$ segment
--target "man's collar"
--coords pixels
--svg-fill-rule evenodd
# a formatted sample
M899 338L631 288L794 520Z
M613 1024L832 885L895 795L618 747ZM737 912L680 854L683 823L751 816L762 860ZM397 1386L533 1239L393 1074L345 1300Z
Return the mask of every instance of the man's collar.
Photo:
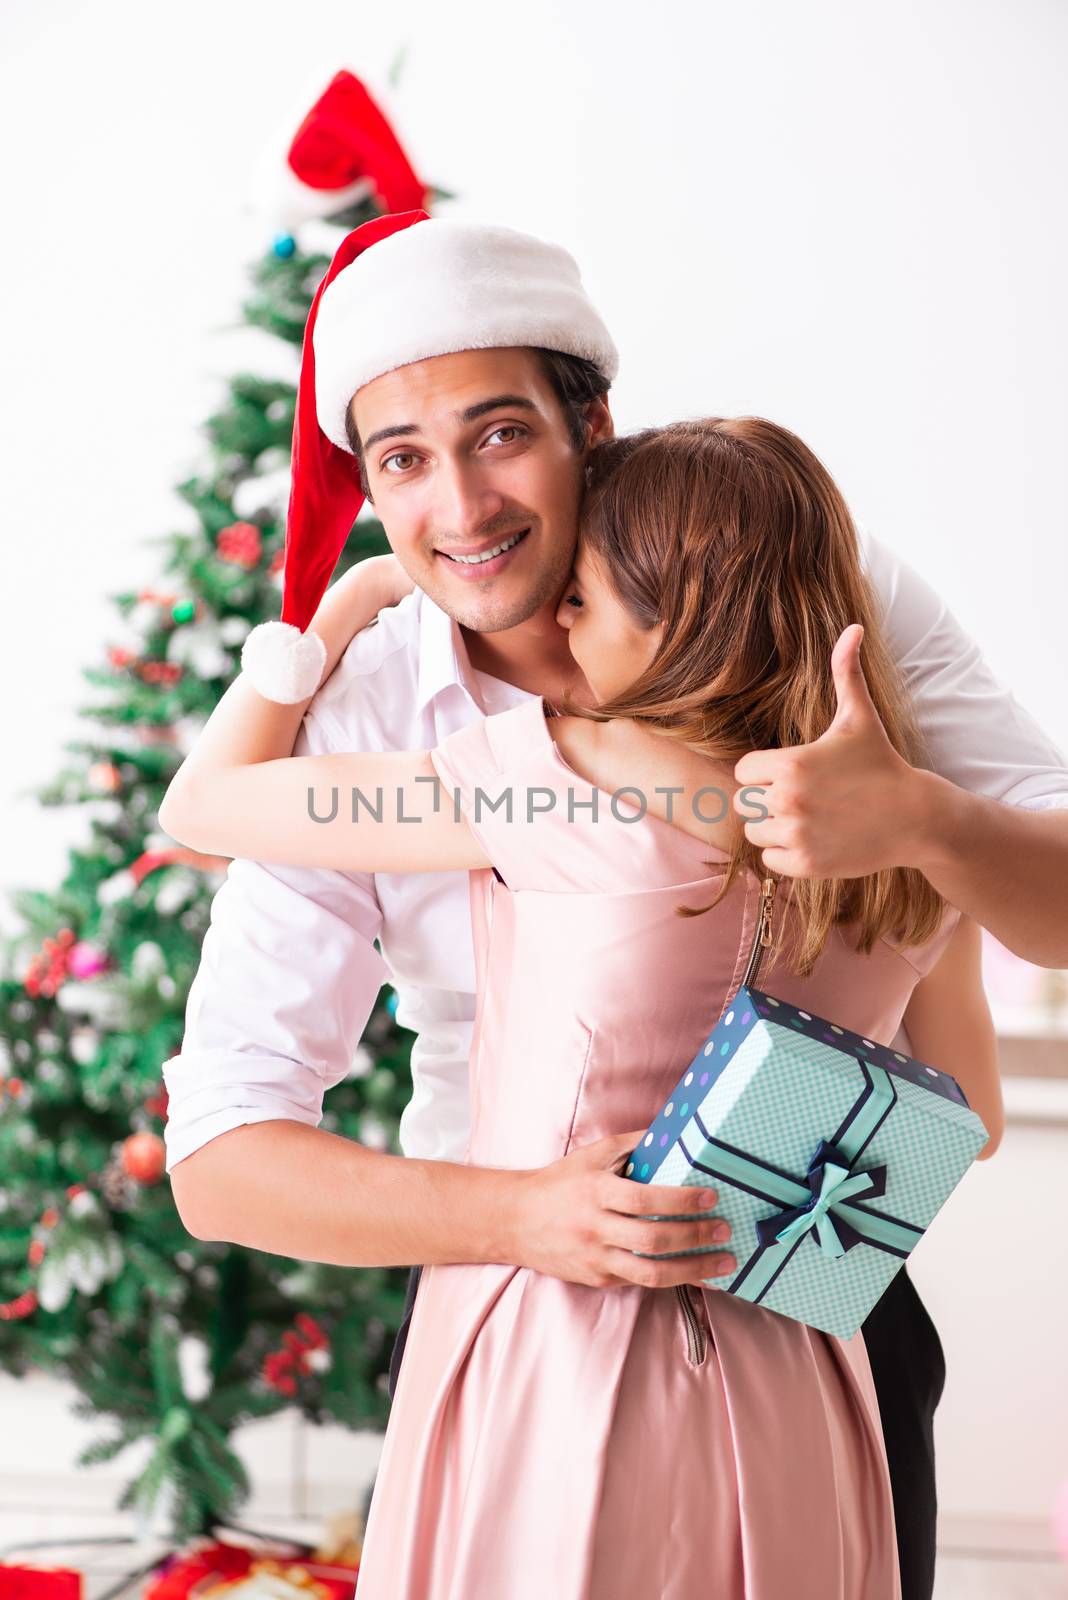
M480 691L459 626L456 621L435 604L424 591L419 596L419 653L416 712L422 712L435 696L451 685L457 684L468 694L479 709L484 709Z

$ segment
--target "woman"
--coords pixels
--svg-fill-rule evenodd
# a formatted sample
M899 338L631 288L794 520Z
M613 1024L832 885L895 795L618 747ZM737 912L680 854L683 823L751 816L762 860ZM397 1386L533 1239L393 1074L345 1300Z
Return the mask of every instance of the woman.
M629 1127L638 1141L737 987L755 924L761 861L729 802L741 753L815 739L835 714L830 652L849 623L862 623L868 687L893 745L909 761L921 758L917 732L882 641L845 504L823 467L794 435L761 419L709 419L613 439L592 451L574 572L557 611L596 704L554 715L540 698L456 732L434 750L286 758L304 708L270 707L251 691L218 709L169 792L160 820L175 837L198 848L297 864L389 872L470 868L479 996L471 1063L471 1163L537 1172L577 1147ZM862 1335L843 1341L703 1284L666 1293L617 1278L586 1284L507 1264L433 1265L423 1271L371 1506L358 1591L361 1600L458 1600L459 1596L604 1600L611 1594L884 1600L900 1594L891 1496L878 1409ZM778 939L760 987L888 1044L904 1017L915 1054L955 1074L996 1141L1001 1129L996 1067L978 973L978 936L917 872L896 868L869 879L780 885ZM382 565L327 596L316 620L332 668L349 637L397 593ZM621 1230L613 1254L640 1247Z

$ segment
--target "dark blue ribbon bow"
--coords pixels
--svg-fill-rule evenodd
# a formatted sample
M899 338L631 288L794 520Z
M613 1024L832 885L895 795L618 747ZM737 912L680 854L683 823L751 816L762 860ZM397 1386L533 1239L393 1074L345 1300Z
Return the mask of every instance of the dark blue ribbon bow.
M857 1244L865 1241L864 1236L846 1218L841 1208L862 1197L869 1198L886 1193L886 1164L862 1172L852 1173L848 1159L833 1142L822 1139L810 1162L805 1179L813 1197L807 1202L758 1221L756 1227L761 1247L776 1243L792 1243L812 1228L815 1241L827 1256L836 1259Z

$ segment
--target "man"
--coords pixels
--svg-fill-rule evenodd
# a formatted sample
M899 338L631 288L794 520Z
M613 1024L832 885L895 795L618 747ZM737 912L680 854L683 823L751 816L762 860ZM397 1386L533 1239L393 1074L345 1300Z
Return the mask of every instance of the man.
M566 253L513 232L413 215L356 231L340 248L311 311L301 376L283 615L306 627L364 493L371 497L395 553L418 589L356 638L306 714L296 752L431 747L476 717L573 686L575 670L554 610L571 568L586 453L613 429L607 399L617 354ZM168 1168L183 1220L194 1234L299 1257L357 1265L500 1260L583 1282L598 1260L598 1215L630 1205L606 1199L607 1140L533 1173L468 1168L467 1063L475 1005L467 876L319 872L236 861L216 899L179 1056L166 1063ZM998 684L938 598L903 564L865 535L861 554L885 610L888 639L915 697L936 770L915 772L893 754L866 697L855 653L838 660L841 711L823 738L801 751L751 752L737 766L738 781L768 785L766 839L774 870L852 876L892 863L918 865L955 904L1032 960L1068 963L1063 911L1068 874L1068 814L1068 777L1062 757ZM934 1494L931 1418L941 1387L937 1337L903 1270L864 1328L887 1435L905 1597L929 1596L933 1582ZM398 992L397 1021L414 1030L412 1099L401 1117L401 1159L319 1129L323 1091L345 1076L381 983L389 978ZM716 1218L693 1211L667 1224L658 1251L714 1245ZM636 1260L634 1282L665 1281L680 1265ZM391 1396L403 1348L403 1328L392 1361ZM410 1276L406 1321L418 1286ZM692 1277L711 1275L703 1256Z

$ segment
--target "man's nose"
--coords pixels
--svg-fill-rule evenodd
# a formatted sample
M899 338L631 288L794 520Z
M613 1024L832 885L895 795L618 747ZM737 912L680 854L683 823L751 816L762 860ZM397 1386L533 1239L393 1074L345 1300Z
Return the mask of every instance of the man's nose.
M436 524L458 538L475 538L486 522L499 513L504 504L503 498L488 480L478 463L467 461L445 461L438 471L434 511Z

